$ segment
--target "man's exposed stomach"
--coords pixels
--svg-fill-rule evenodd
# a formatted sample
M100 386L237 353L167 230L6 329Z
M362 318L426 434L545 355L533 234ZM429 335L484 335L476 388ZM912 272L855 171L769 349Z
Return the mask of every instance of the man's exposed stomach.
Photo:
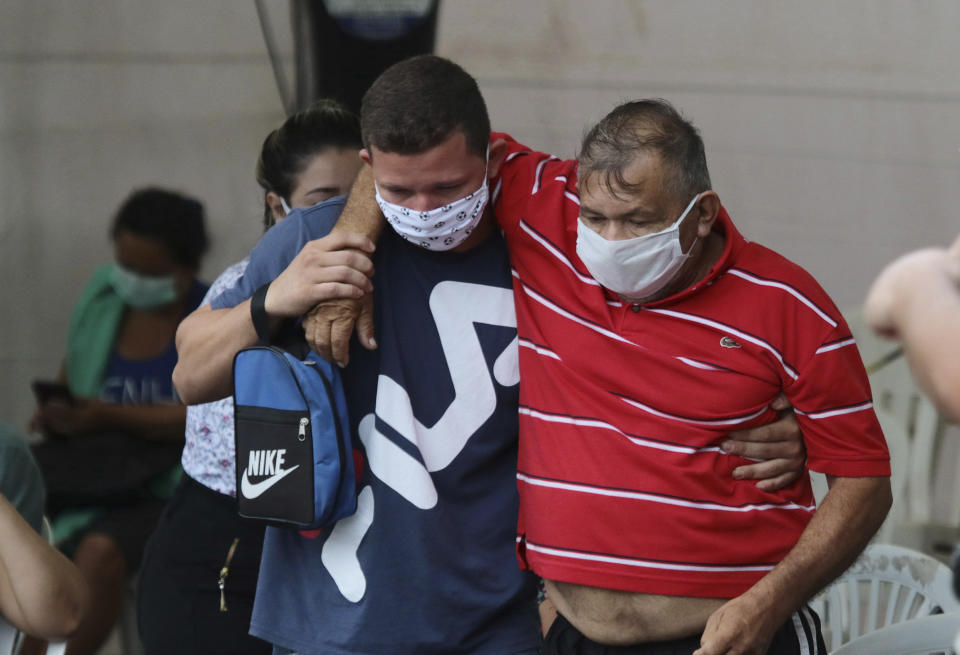
M591 640L608 645L625 645L682 638L702 632L710 615L724 603L726 599L656 595L599 588L549 580L545 580L546 593L558 610L570 623Z

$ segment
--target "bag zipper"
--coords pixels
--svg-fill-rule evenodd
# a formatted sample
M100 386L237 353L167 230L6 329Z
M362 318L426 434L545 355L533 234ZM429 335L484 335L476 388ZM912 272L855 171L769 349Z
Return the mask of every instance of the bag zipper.
M247 350L260 349L270 351L272 355L278 358L286 365L295 384L304 406L303 411L308 415L299 419L298 441L305 442L306 434L306 428L309 422L310 405L297 378L295 371L282 350L273 346L255 346ZM276 422L281 423L286 422L285 417L277 416L271 416L270 408L257 408L257 419L267 422ZM302 410L272 410L278 412L297 412ZM239 409L234 396L234 404L235 414ZM308 361L304 362L315 366L315 362Z
M259 422L281 424L290 424L292 418L299 422L309 413L308 409L285 410L258 406L256 405L240 405L236 410L242 418Z

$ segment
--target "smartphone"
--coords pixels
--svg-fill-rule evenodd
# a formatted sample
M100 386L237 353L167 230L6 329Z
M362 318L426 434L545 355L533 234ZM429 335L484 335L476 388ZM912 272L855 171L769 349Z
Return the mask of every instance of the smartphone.
M63 383L55 381L36 380L32 382L32 389L39 405L43 405L51 401L58 401L69 405L73 405L73 397L67 385Z

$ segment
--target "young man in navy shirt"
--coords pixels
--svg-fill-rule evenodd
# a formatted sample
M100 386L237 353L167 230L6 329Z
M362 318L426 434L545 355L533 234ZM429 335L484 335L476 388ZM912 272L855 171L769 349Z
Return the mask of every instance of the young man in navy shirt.
M179 363L173 379L185 402L199 402L230 394L230 365L235 352L258 341L251 319L251 298L259 288L263 309L274 324L303 315L324 298L358 298L373 287L378 334L376 351L354 345L344 376L360 473L357 513L319 534L269 528L251 632L276 644L281 653L536 653L539 645L534 580L516 566L515 546L518 385L516 326L507 253L487 200L506 153L504 146L490 143L490 128L483 100L473 79L451 61L426 55L391 67L368 91L361 114L367 166L360 177L377 182L377 203L398 218L377 245L372 263L352 248L371 253L374 245L340 225L330 232L345 202L336 199L293 214L266 234L251 254L250 265L239 284L184 321L178 333ZM356 197L350 203L371 203L370 198Z

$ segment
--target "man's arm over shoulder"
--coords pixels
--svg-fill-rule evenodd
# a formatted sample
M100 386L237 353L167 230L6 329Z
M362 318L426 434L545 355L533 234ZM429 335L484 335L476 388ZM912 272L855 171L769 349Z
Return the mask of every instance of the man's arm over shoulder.
M294 219L301 220L299 214L279 224L264 237L251 254L248 267L236 285L194 312L183 321L177 331L178 362L174 372L174 383L183 401L188 404L213 401L231 394L232 358L240 349L257 344L258 336L252 320L250 299L261 286L268 285L262 306L273 330L283 318L299 317L320 301L332 298L355 298L372 288L369 279L373 267L363 252L372 252L374 246L367 238L351 233L333 233L318 239L306 240L311 234L300 229Z
M344 366L348 363L349 341L355 328L361 345L371 350L376 348L374 333L372 297L368 295L361 299L351 298L334 299L322 302L306 314L303 325L307 342L313 350L326 359ZM336 233L353 233L361 235L376 243L386 222L375 199L375 187L371 166L365 162L353 184L343 210L332 231Z
M374 181L371 166L364 162L351 188L345 206L339 218L333 228L331 232L350 232L363 235L375 243L378 239L386 222L376 201Z
M491 180L491 202L498 222L509 238L522 217L527 221L536 220L537 216L532 216L526 211L532 201L544 197L541 193L545 187L554 187L557 193L565 194L568 199L576 198L576 162L572 160L565 161L546 153L536 151L518 142L508 134L495 132L491 136L491 164L498 163ZM560 216L556 211L541 215L553 219Z

